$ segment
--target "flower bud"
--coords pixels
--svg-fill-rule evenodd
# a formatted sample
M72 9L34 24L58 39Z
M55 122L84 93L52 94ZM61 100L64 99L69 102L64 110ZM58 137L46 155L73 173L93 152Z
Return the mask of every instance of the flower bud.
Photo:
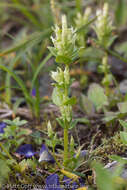
M47 125L48 131L48 136L51 137L52 137L54 133L52 129L52 127L50 122L49 120Z
M66 66L64 71L61 71L63 70L59 67L58 67L56 72L51 72L51 76L54 81L58 83L58 85L64 85L62 84L69 85L70 81L70 77L69 68L67 67Z

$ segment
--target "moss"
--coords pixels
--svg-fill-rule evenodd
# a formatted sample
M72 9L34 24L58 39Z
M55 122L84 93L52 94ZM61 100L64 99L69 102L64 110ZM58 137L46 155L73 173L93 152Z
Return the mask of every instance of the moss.
M123 145L120 138L120 134L118 133L117 132L114 136L107 139L106 138L102 139L102 144L98 147L91 153L94 160L95 156L97 160L98 159L100 161L102 161L106 163L109 161L109 156L114 154L119 155L123 155L125 153L126 147L124 144Z

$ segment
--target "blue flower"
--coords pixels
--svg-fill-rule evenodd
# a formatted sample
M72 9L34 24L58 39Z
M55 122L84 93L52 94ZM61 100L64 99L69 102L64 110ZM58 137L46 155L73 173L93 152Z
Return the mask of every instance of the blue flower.
M24 157L29 158L35 155L36 153L33 149L32 145L30 144L23 144L25 145L21 145L16 151L16 153L17 153L22 156L26 156Z
M63 180L65 188L66 188L70 189L75 190L80 187L84 187L85 183L84 185L84 180L81 178L78 179L78 183L74 181L73 183L72 179L68 178L69 177L64 176Z
M63 180L65 188L67 189L71 189L74 190L78 188L79 186L76 182L72 182L72 179L68 178L69 177L64 176Z
M41 150L40 149L40 153L39 156L40 154L39 162L46 162L55 163L55 160L48 150L48 149L43 143Z
M2 122L0 122L0 133L3 134L4 132L4 128L8 125L6 123Z
M46 183L45 186L46 186L45 190L62 190L64 189L60 188L59 177L57 174L53 174L49 175L46 179Z
M79 183L80 187L84 187L85 185L84 180L81 178L79 178Z
M32 97L36 97L36 90L37 89L33 88L31 93Z
M49 175L46 179L46 184L45 182L46 187L45 190L64 190L62 189L61 189L59 180L59 176L56 174L53 174ZM63 180L64 184L64 189L68 189L75 190L80 187L84 187L85 184L84 183L82 178L79 178L78 183L77 182L73 182L72 179L68 178L69 177L64 176Z

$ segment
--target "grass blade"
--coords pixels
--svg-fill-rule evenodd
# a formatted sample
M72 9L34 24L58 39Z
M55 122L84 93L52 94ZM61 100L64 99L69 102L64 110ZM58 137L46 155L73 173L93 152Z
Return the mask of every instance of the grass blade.
M2 69L4 71L9 73L16 81L20 87L24 95L27 102L31 103L31 101L32 101L30 96L26 88L24 83L20 77L15 74L15 73L5 66L1 64L0 65L0 69Z
M43 38L44 38L50 35L52 30L50 29L48 29L43 32L36 32L29 36L29 38L24 40L24 41L16 46L15 46L4 51L0 53L0 56L4 56L11 53L16 51L19 50L23 49L24 53L28 48L30 48L34 46L39 43L39 42L43 40Z
M40 72L42 68L51 57L53 55L51 54L52 53L48 54L46 58L41 62L36 71L33 77L32 82L32 89L34 86L34 84L36 80L38 75Z

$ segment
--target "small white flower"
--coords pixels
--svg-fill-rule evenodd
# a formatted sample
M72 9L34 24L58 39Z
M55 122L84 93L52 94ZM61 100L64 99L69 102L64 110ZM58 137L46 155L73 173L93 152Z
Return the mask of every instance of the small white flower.
M64 73L60 67L59 66L56 72L52 71L51 74L52 79L58 83L60 85L64 83Z

